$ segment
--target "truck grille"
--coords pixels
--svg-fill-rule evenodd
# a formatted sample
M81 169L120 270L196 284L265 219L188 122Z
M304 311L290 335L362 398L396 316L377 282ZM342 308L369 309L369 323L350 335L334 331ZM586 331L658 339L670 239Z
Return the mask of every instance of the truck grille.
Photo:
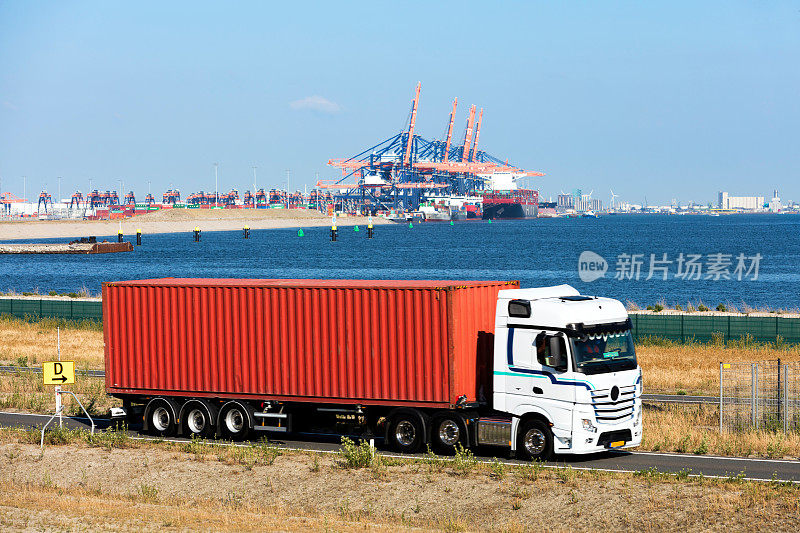
M612 399L612 391L615 388L591 391L592 403L598 423L613 423L618 422L633 416L636 386L631 384L630 386L616 387L618 390L616 400Z

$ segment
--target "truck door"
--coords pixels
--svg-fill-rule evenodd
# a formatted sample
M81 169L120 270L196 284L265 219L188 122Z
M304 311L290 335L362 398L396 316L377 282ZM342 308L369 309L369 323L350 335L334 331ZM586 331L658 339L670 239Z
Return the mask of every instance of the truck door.
M571 432L572 412L575 400L575 385L573 381L565 378L568 367L566 345L563 335L558 333L511 327L509 331L509 368L511 376L509 393L520 396L516 399L520 404L525 403L537 406L547 412L554 424L554 430ZM556 360L553 349L559 350L563 354L560 362Z

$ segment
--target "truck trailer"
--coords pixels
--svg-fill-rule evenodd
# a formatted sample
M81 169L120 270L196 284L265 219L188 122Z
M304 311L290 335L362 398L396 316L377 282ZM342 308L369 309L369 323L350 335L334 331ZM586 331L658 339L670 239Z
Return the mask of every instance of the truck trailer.
M123 407L112 409L112 418L141 423L144 431L161 436L179 435L242 440L254 433L321 432L378 437L400 452L414 453L429 445L445 454L459 447L498 446L529 459L545 459L554 454L578 454L638 446L642 439L641 408L642 377L631 336L631 322L623 305L617 300L581 295L571 286L520 289L517 281L214 279L167 278L104 283L102 288L107 393L122 400Z

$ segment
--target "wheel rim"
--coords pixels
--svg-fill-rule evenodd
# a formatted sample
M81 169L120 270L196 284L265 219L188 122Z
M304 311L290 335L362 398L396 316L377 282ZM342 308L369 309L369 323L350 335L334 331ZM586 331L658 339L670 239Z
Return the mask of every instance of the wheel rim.
M225 417L225 421L226 427L230 433L235 434L241 433L243 431L245 424L244 415L240 410L236 408L231 408L227 413Z
M202 409L197 408L190 411L187 417L187 425L192 434L198 434L202 433L205 429L207 425L206 420L206 415Z
M446 419L439 425L439 438L442 443L448 446L454 446L459 442L460 436L460 429L458 425L454 420Z
M397 442L401 445L406 447L412 445L416 436L416 429L413 423L407 420L401 420L397 425L395 431L395 437Z
M163 406L159 406L153 411L152 420L153 427L158 431L162 432L167 431L170 425L170 415L167 409Z
M527 452L532 456L538 456L544 451L546 444L546 437L543 431L538 428L531 428L526 433L524 439L524 445Z

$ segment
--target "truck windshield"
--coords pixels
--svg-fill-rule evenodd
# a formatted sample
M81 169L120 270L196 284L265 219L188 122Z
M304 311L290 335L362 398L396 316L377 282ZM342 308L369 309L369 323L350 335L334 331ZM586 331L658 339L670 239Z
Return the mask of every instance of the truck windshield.
M605 335L589 336L586 340L570 339L571 347L574 357L576 371L586 374L596 374L635 369L637 364L634 346L630 331L621 333Z

